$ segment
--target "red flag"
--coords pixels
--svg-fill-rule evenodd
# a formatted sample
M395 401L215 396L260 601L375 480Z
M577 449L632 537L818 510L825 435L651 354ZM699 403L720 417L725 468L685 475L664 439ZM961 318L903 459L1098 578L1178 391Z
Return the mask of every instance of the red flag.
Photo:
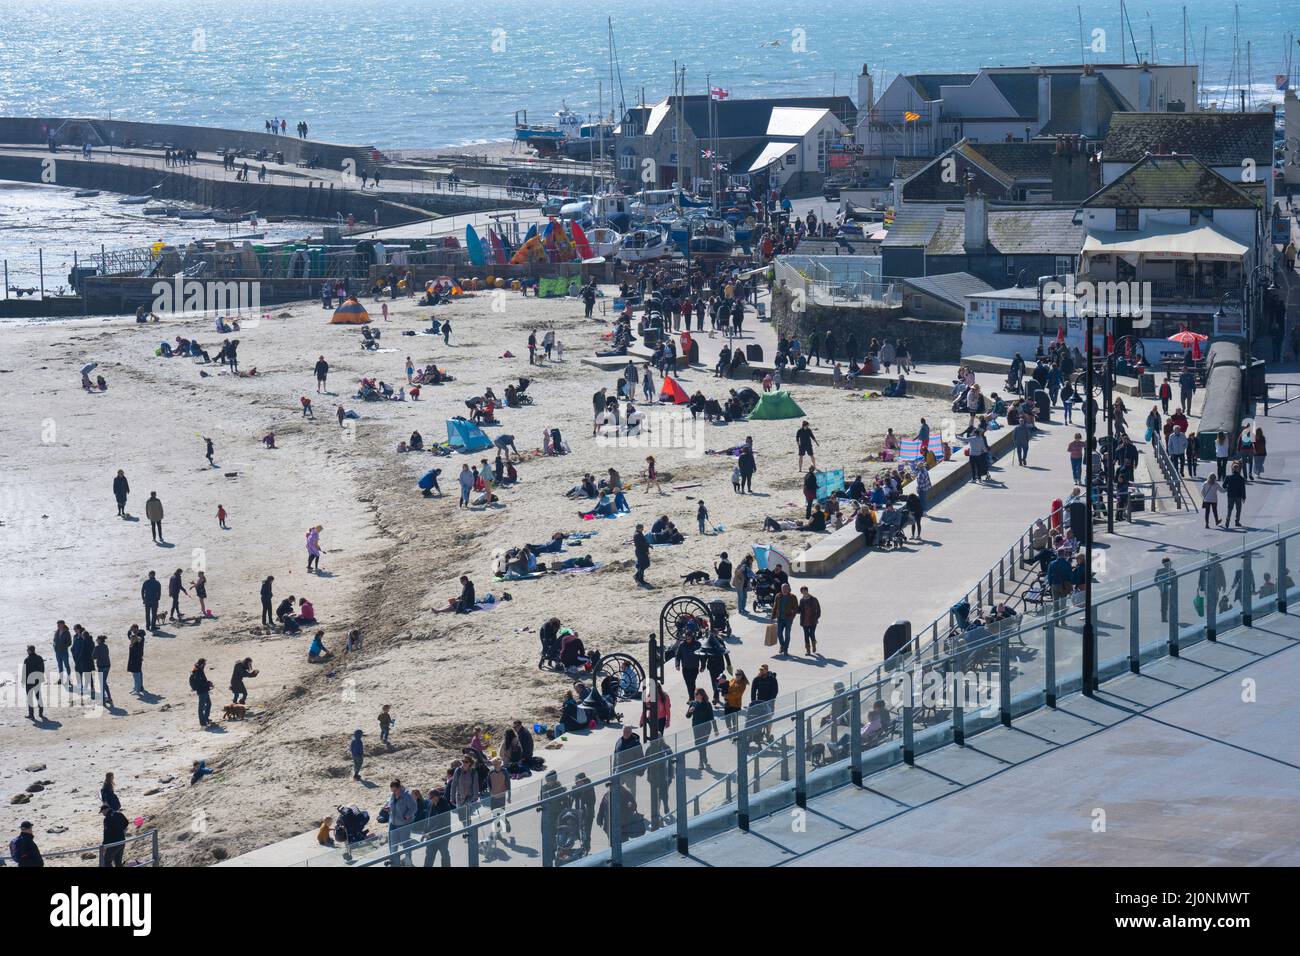
M716 100L724 100L730 95L728 90L718 87L710 87L709 92L710 98Z
M1056 339L1056 344L1064 344L1066 337L1066 332L1064 326L1058 326L1058 331Z

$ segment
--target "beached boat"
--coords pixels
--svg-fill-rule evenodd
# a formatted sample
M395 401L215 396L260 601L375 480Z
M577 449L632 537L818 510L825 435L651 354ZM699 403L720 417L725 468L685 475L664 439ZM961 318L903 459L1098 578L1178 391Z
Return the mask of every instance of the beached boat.
M142 205L153 200L152 195L135 195L124 197L118 200L118 204L129 205Z
M256 216L256 210L245 212L241 210L213 210L210 217L215 221L221 223L237 223Z
M621 248L624 236L613 228L599 227L589 231L587 235L593 251L596 256L608 259L615 257Z
M175 216L179 211L178 207L166 206L147 206L142 211L143 214L149 216Z
M721 256L729 256L735 248L736 242L734 229L729 223L719 219L700 219L693 222L688 247L690 255L694 257Z
M181 209L176 211L176 216L181 219L186 220L210 219L214 216L212 210L203 210Z
M672 248L664 231L657 227L641 227L625 235L617 253L617 259L626 262L637 262L671 256Z
M82 189L74 191L74 196L78 198L92 198L101 195L101 191L94 189Z

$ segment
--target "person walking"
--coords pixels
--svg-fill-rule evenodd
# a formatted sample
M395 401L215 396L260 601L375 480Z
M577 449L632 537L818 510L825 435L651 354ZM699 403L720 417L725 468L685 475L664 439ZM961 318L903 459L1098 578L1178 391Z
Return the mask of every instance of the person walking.
M355 729L349 744L349 751L353 765L353 781L360 781L364 757L363 730Z
M1019 466L1027 466L1027 458L1033 429L1023 414L1013 430L1013 441Z
M771 609L771 618L775 624L779 648L778 656L788 656L792 625L794 620L799 614L799 600L791 591L789 583L781 584L780 592L775 596Z
M120 809L107 804L101 804L101 813L103 817L102 840L99 867L115 868L124 866L124 853L129 821Z
M322 393L326 391L327 378L330 366L323 355L320 355L314 367L314 371L316 382L316 389L317 393ZM410 379L410 374L408 371L408 382Z
M803 478L802 488L805 499L805 520L811 519L813 507L817 500L818 484L817 473L815 467L810 466Z
M95 666L99 679L103 704L110 708L113 704L108 681L111 665L110 652L106 635L99 635L93 653Z
M1180 426L1174 424L1166 441L1167 451L1171 460L1177 469L1180 478L1186 474L1187 462L1188 441Z
M1227 475L1227 465L1230 453L1230 447L1227 434L1221 431L1216 434L1214 449L1216 461L1216 471L1219 482L1223 482Z
M86 692L88 684L91 701L95 699L95 684L94 641L88 631L79 624L74 626L74 634L71 649L72 657L77 679L77 693L82 694Z
M1169 405L1172 398L1172 387L1169 374L1167 374L1159 387L1158 396L1162 409L1162 413L1167 417L1169 413Z
M139 696L145 693L143 685L143 662L145 642L143 633L133 626L128 634L128 647L127 672L132 675L133 685L132 694Z
M65 671L69 689L72 689L72 668L70 660L70 650L72 642L71 632L64 620L57 620L53 641L53 646L58 672L58 679L60 683L64 680Z
M527 346L529 358L529 365L536 365L536 356L537 342L536 331L534 330L528 335Z
M26 656L23 663L23 682L27 703L28 719L44 721L45 717L43 709L43 687L45 670L44 659L36 653L35 645L28 645ZM39 713L39 717L34 715L34 709Z
M1254 463L1253 468L1256 476L1260 476L1264 475L1267 453L1267 449L1266 440L1262 428L1256 426L1254 433Z
M458 477L458 482L460 490L460 497L459 508L467 508L469 503L471 493L474 487L475 477L468 464L462 464L462 470Z
M655 487L660 495L665 495L659 477L655 457L652 455L646 457L646 486L647 494L651 486Z
M268 575L263 581L260 587L261 613L261 625L275 627L275 620L273 610L273 588L274 576Z
M740 493L752 493L752 478L756 471L756 460L753 449L752 436L747 436L737 460L737 464L740 474Z
M635 568L634 579L639 586L649 587L644 576L650 565L650 546L644 531L644 525L639 522L636 526L633 541L635 561Z
M686 714L691 723L695 743L698 748L700 770L710 769L707 753L707 743L716 724L715 711L704 688L697 688L690 703L688 704Z
M1205 520L1205 528L1208 529L1210 516L1213 512L1216 527L1221 524L1218 509L1218 504L1220 489L1216 474L1211 473L1202 485L1202 497Z
M737 565L732 575L730 583L736 593L737 599L737 611L742 616L746 614L746 599L755 575L753 568L754 562L754 557L752 553L746 555Z
M184 620L184 616L179 607L179 597L181 593L189 594L182 584L182 569L178 568L169 579L168 586L168 595L171 600L168 620Z
M119 469L113 481L113 491L117 506L117 513L119 517L126 517L126 506L127 500L130 490L129 483L125 475L123 470Z
M1240 462L1233 462L1229 473L1223 482L1223 488L1227 495L1227 510L1224 520L1224 528L1234 524L1233 520L1235 511L1235 527L1242 527L1241 520L1242 507L1246 498L1247 481Z
M206 436L202 436L205 443L205 457L210 467L215 467L214 456L214 444L212 439Z
M817 598L811 595L808 588L805 586L800 588L800 596L798 606L800 623L804 635L806 654L813 655L817 653L816 630L821 612L820 604Z
M307 570L308 574L314 570L319 573L319 564L322 551L320 539L320 534L323 529L323 525L317 525L310 528L305 536L305 545L308 555Z
M779 693L779 683L776 675L767 664L762 664L750 686L750 704L746 722L746 729L756 731L750 743L760 745L771 740L770 718L772 714L775 700Z
M816 461L813 448L814 444L819 444L809 422L805 420L796 433L796 439L798 455L798 462L797 471L803 471L803 459L806 454L810 458L811 469L816 470Z
M156 492L151 491L149 498L146 503L146 517L150 523L152 540L156 543L164 543L162 524L164 513L162 502L158 498Z
M151 570L141 588L141 596L145 611L145 629L152 631L157 630L157 619L162 591L162 583L156 579L156 572Z

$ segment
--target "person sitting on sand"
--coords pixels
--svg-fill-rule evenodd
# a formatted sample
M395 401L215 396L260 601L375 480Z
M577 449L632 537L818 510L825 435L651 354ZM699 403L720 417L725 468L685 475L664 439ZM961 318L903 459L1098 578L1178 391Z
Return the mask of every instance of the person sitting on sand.
M598 498L600 493L597 488L593 475L589 474L584 474L579 484L569 489L564 495L569 498Z
M308 651L308 663L321 663L330 660L335 655L324 645L323 640L324 630L318 630L314 636Z
M284 627L285 633L296 633L299 629L298 621L295 613L296 605L295 596L291 595L280 602L276 611L276 620Z
M422 436L418 430L414 430L411 435L408 444L410 451L416 452L425 450Z
M585 519L605 517L614 514L616 510L614 506L607 495L601 494L595 507L587 512L579 512L579 516Z
M275 432L269 432L263 436L261 440L267 449L276 449L275 438Z
M316 618L314 612L314 606L305 598L299 599L299 607L297 615L297 623L300 625L312 625L316 623Z

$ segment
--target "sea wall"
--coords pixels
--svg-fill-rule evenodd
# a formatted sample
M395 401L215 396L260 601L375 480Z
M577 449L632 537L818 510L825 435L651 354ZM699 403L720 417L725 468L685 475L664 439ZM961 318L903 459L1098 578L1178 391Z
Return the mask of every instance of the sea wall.
M80 147L85 141L95 145L126 147L128 143L195 149L205 152L229 151L254 152L264 148L272 153L282 151L290 164L317 156L325 166L341 170L343 159L351 158L359 171L382 158L372 146L335 144L301 139L293 135L274 135L264 132L236 130L171 123L154 123L104 119L57 117L0 117L0 143L45 146L52 134L58 144Z
M863 352L872 337L897 343L901 339L907 340L911 354L916 358L928 361L956 362L961 356L963 323L931 319L919 319L906 314L900 309L871 309L854 307L819 305L805 300L802 310L796 309L793 294L787 287L776 286L772 295L772 313L774 326L779 334L788 337L796 336L805 342L810 332L817 331L823 336L832 330L842 350L850 331L855 334Z

